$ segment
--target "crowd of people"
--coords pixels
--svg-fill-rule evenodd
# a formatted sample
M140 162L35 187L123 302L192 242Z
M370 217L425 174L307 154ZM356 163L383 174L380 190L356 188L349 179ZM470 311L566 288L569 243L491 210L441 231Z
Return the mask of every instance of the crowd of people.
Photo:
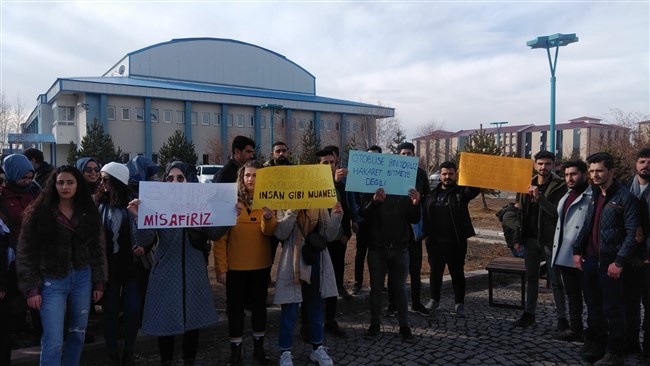
M327 146L315 154L319 164L329 165L338 200L331 208L275 210L269 207L253 209L257 170L291 164L287 143L274 142L271 159L262 165L254 161L255 141L240 135L232 140L231 159L215 177L214 183L237 183L236 225L228 227L146 229L138 227L138 182L155 179L159 167L143 156L126 163L101 162L93 157L80 158L74 166L52 167L44 161L42 152L34 149L4 157L0 178L0 365L11 363L12 301L22 296L41 343L41 365L78 365L85 340L89 314L101 300L103 334L110 365L133 365L137 332L157 336L162 365L173 365L175 336L182 336L182 359L187 366L195 362L201 329L216 324L217 315L206 265L211 246L217 281L225 286L231 366L245 364L243 353L245 309L251 312L253 358L259 365L272 363L265 345L268 289L272 274L275 278L273 302L281 307L278 349L280 366L293 365L292 352L295 329L300 322L299 336L314 347L309 359L322 366L335 364L324 345L325 333L344 338L348 333L336 320L337 301L361 293L366 262L370 278L369 325L364 337L372 340L381 333L381 318L397 316L402 342L414 340L408 312L427 317L440 307L443 272L448 268L452 281L455 316L466 317L464 264L469 238L475 235L468 207L481 188L458 186L458 167L451 161L440 164L440 183L430 188L426 173L420 168L414 186L404 195L387 194L382 187L371 193L345 192L346 175L337 146ZM555 173L555 155L543 150L534 156L535 174L527 191L498 213L513 255L525 258L527 289L524 313L513 325L524 328L535 324L541 262L545 262L555 304L558 340L584 342L580 353L584 360L599 365L624 365L624 354L641 352L646 361L650 356L650 227L650 148L638 152L635 176L627 184L616 181L614 159L607 153L595 153L586 159L563 162L563 179ZM159 180L177 185L192 182L191 166L181 161L169 162ZM344 288L344 264L348 241L356 233L353 293ZM420 277L424 245L431 270L429 302L422 304ZM397 147L399 155L414 156L415 147L407 142ZM383 293L388 292L389 306L382 308ZM118 347L119 327L123 327L122 348ZM382 153L381 147L371 146L367 152ZM410 274L410 307L406 279ZM587 308L586 329L582 304ZM270 271L277 261L277 273Z

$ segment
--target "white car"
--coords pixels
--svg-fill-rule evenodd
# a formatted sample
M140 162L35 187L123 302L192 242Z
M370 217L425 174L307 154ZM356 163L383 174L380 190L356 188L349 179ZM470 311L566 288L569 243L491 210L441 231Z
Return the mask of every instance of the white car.
M223 165L198 165L196 168L198 181L201 183L212 183L213 177L219 170L223 168Z
M432 181L440 181L440 169L429 176L429 180Z

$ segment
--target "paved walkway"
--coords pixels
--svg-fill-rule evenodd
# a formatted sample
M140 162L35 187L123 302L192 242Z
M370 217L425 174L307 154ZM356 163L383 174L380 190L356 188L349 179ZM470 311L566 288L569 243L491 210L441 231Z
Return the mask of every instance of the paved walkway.
M325 343L336 365L578 365L582 363L578 354L581 344L555 341L553 337L556 323L551 292L541 287L536 325L525 329L514 327L513 323L520 315L521 311L489 307L486 275L484 270L470 274L466 304L467 318L456 318L453 312L453 296L447 282L440 308L430 319L410 312L409 316L415 337L413 342L403 343L399 335L397 318L383 318L382 334L374 340L365 340L363 336L369 322L368 289L349 301L340 300L338 321L347 331L347 338L335 338L327 334ZM218 306L220 320L218 325L201 331L201 341L196 365L227 365L230 352L224 306L221 302ZM140 335L135 351L142 356L137 360L137 365L158 365L160 361L158 356L156 338ZM270 307L269 312L266 344L274 365L280 354L277 349L280 308ZM101 337L96 342L85 347L82 359L82 365L106 365L107 355ZM516 304L519 299L517 279L510 277L498 277L500 282L494 296ZM13 365L32 365L38 362L38 347L14 351ZM294 364L299 365L311 364L309 360L311 345L305 344L296 336L294 346ZM250 316L246 316L247 329L244 341L244 361L246 365L252 364L252 340L250 336ZM640 365L638 356L627 356L625 365ZM176 357L180 358L180 342L177 336ZM428 283L423 283L423 293L427 294ZM94 335L100 335L99 329L94 329Z

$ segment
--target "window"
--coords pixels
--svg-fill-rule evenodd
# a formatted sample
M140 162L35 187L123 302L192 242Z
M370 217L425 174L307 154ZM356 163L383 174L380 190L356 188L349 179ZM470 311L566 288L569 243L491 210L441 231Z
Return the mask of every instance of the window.
M122 161L123 163L127 163L130 159L130 154L128 153L122 153Z
M75 107L69 106L59 106L58 109L58 115L57 122L60 124L65 124L74 125L75 117Z
M209 154L203 154L202 157L202 164L209 164Z
M237 115L237 127L244 127L244 115Z
M333 122L332 120L328 120L326 123L326 129L327 131L331 131L332 130Z
M144 121L144 108L136 108L136 121L140 122Z
M166 123L172 123L172 110L164 110L163 113L163 122Z
M158 154L156 153L152 153L152 158L151 156L152 161L156 164L158 164Z
M130 121L130 108L126 107L122 107L121 110L121 119L124 121Z
M231 114L228 115L227 126L231 127L232 125L233 127L233 115Z
M115 118L116 108L113 106L108 106L107 111L107 119L110 120L115 120Z
M210 113L208 112L202 112L201 115L201 124L204 125L210 125Z
M360 131L363 132L364 132L365 128L365 124L364 123L360 123Z
M221 126L221 114L217 113L214 113L213 116L213 121L212 121L215 126Z
M261 116L260 123L260 128L265 129L266 127L266 118L265 116Z
M285 118L281 118L281 128L283 128L284 130L285 126Z
M177 111L177 123L182 124L184 123L184 111Z
M300 130L304 130L305 128L305 120L300 120L298 126L298 127Z
M198 122L198 112L191 112L191 123L192 125L196 125Z
M159 109L151 109L150 115L151 117L151 122L156 123L158 122Z
M308 123L310 128L314 128L313 120L309 120Z
M249 120L248 127L250 128L254 128L255 124L255 120L253 115L248 115L248 122Z
M339 131L340 127L340 126L339 122L336 122L335 126L335 130L338 131Z

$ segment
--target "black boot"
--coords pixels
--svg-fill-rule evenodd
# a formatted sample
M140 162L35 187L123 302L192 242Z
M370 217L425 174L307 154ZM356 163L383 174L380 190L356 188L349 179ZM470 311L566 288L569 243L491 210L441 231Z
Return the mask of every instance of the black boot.
M122 360L122 366L133 366L135 365L134 356L132 351L124 351L123 357Z
M265 365L271 364L270 363L270 357L265 353L264 346L264 337L256 337L258 338L254 338L254 358L258 364Z
M233 366L235 366L242 365L241 347L242 349L241 343L232 343L231 341L231 355L230 360L228 365Z

